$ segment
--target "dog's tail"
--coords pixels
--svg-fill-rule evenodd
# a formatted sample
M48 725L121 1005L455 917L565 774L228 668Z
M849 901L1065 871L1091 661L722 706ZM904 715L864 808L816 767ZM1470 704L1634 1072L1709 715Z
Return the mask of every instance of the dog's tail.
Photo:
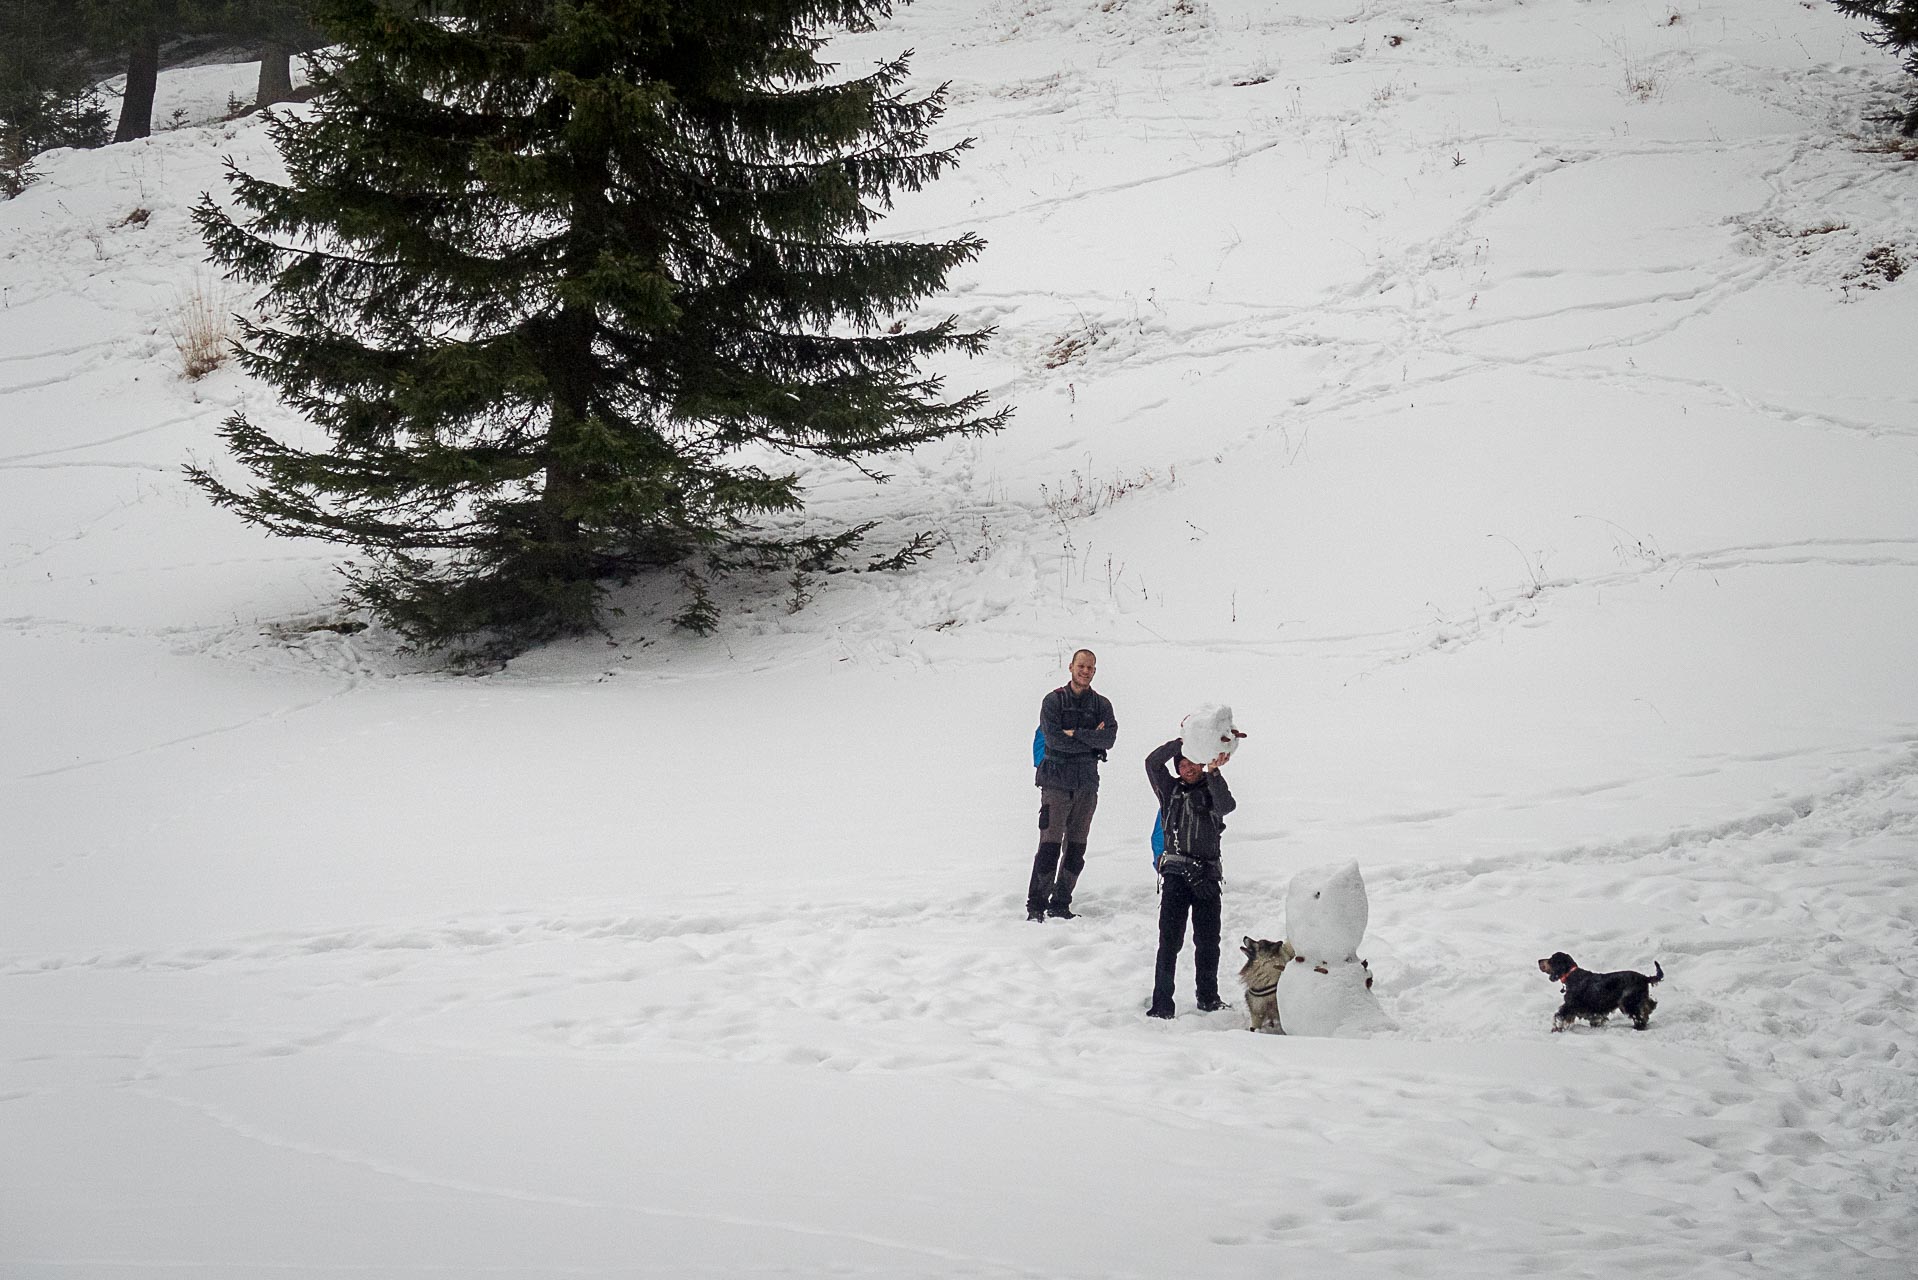
M1664 976L1662 968L1656 960L1654 961L1655 970L1655 975L1648 978L1648 985L1656 985L1662 980Z

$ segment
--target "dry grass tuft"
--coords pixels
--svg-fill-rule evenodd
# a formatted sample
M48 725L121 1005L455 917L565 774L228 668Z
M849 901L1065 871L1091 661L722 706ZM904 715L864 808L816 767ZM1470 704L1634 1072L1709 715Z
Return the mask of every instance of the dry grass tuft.
M180 295L168 330L181 357L183 374L189 380L198 380L222 366L231 353L234 330L230 299L218 283L196 275L193 284Z

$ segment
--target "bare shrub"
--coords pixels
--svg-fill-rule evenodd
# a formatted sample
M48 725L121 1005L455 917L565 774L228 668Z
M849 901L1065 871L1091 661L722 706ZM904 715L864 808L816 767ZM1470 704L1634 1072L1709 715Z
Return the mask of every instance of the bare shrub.
M1137 476L1121 476L1102 482L1084 475L1076 468L1070 473L1071 483L1070 490L1063 482L1056 490L1042 483L1040 487L1044 504L1054 517L1063 523L1092 515L1129 494L1158 484L1160 477L1150 468L1142 470ZM1176 484L1176 464L1165 469L1166 484Z
M1624 89L1627 94L1641 102L1649 102L1664 95L1664 83L1662 77L1655 71L1637 64L1628 62L1623 73Z
M198 380L222 366L230 354L234 331L229 299L224 289L197 275L193 284L181 293L169 325L169 333L181 358L183 375L190 380Z
M1606 46L1620 61L1622 68L1622 88L1627 95L1641 102L1649 102L1664 95L1665 89L1664 79L1658 71L1645 63L1632 52L1629 42L1621 38L1615 41L1606 41Z
M1852 230L1850 224L1829 218L1801 226L1773 217L1756 219L1740 218L1731 220L1751 242L1750 248L1757 250L1773 245L1789 245L1798 256L1808 257L1821 248L1824 237L1839 236Z
M1096 322L1082 320L1081 327L1076 331L1060 335L1049 345L1044 358L1045 368L1055 369L1071 362L1090 351L1106 334L1106 327Z
M1867 251L1858 267L1846 273L1843 280L1860 288L1875 289L1881 285L1894 283L1907 271L1909 264L1897 247L1883 243Z

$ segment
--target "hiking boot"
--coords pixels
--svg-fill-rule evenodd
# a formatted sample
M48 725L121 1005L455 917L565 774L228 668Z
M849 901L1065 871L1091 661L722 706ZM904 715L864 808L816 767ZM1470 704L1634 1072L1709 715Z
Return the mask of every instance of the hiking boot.
M1214 1012L1222 1010L1228 1006L1217 995L1201 999L1197 1003L1197 1008L1203 1012Z
M1055 906L1048 908L1045 914L1053 918L1071 920L1079 917L1067 906Z
M1174 1016L1173 1006L1169 1003L1162 1005L1155 1003L1148 1008L1147 1013L1148 1017L1171 1020Z
M1047 914L1041 909L1034 908L1027 911L1026 918L1027 922L1034 922L1043 923Z

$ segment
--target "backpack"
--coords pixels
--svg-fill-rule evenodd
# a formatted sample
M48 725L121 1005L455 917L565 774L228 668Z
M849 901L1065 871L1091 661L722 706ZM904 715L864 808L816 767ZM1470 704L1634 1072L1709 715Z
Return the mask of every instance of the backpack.
M1151 838L1154 871L1160 870L1162 859L1166 851L1167 835L1164 823L1167 811L1171 805L1171 798L1156 813ZM1180 815L1187 823L1188 840L1190 835L1190 803ZM1180 860L1190 865L1190 860L1182 857Z
M1035 768L1041 766L1045 759L1045 745L1043 724L1035 729L1033 740L1033 764ZM1059 692L1066 686L1060 688L1052 692Z

